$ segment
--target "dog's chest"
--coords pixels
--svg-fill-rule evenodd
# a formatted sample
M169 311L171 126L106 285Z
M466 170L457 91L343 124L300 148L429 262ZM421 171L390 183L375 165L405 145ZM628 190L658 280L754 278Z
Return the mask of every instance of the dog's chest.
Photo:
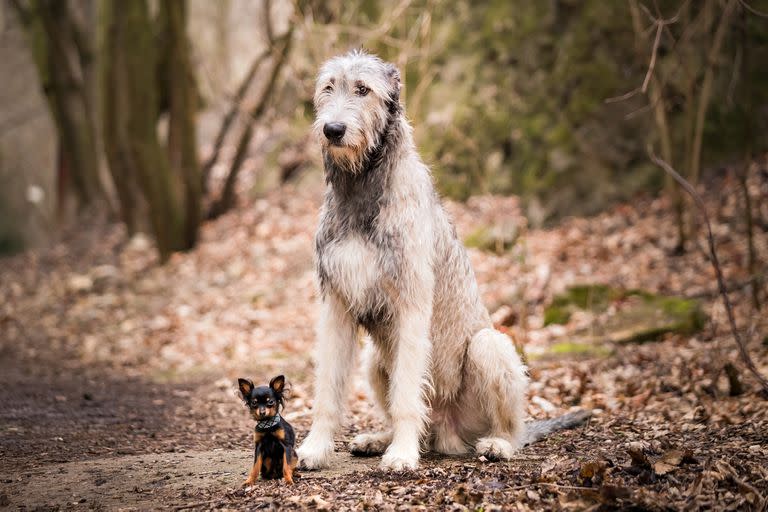
M350 234L346 236L326 241L323 246L318 246L318 261L321 286L339 294L352 309L360 311L366 309L371 301L375 291L380 275L377 253L373 245L357 234Z

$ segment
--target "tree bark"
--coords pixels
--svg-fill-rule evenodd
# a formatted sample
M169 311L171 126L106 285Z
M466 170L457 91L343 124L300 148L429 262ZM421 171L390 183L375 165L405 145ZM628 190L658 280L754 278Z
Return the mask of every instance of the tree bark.
M32 10L39 18L44 35L45 69L42 75L49 77L45 89L50 102L58 130L64 163L71 173L76 194L82 207L105 198L99 175L99 160L96 142L95 121L87 96L88 88L86 80L95 78L86 72L83 65L87 66L90 58L86 45L73 21L68 2L53 0L36 0Z
M184 192L184 242L188 248L196 244L201 217L202 182L197 157L196 133L197 88L190 58L190 46L186 31L187 21L187 0L167 0L161 3L161 17L164 22L168 39L167 44L169 72L168 78L170 111L168 149L171 171L180 178Z
M158 106L158 98L155 61L147 59L154 54L155 44L152 25L146 0L126 0L114 5L109 17L108 47L110 60L106 110L110 112L108 119L115 124L110 130L109 142L112 159L122 159L124 163L122 170L128 172L121 179L123 184L135 177L148 204L149 220L162 261L166 261L173 251L185 250L191 247L185 233L185 218L182 200L167 155L159 143L156 129Z
M653 107L654 121L658 135L661 148L662 158L673 165L675 161L666 103L664 96L663 85L655 73L650 72L648 84L648 94L650 103ZM674 180L665 173L665 188L673 203L678 234L678 239L675 249L675 254L684 252L686 240L685 219L685 204L684 199ZM643 30L640 18L640 11L637 0L629 0L630 12L638 48L642 47L640 41L643 36Z
M699 180L701 169L701 157L704 127L711 98L715 70L727 29L730 27L730 20L736 8L737 0L729 0L721 14L712 44L707 55L707 61L697 109L691 153L690 181L696 186Z
M124 24L108 22L105 53L103 119L105 151L119 200L121 218L125 225L130 236L149 227L146 223L148 207L141 193L137 166L130 149L129 136L127 129L130 105L125 84L127 79L125 75L126 69L125 60L121 46L125 40ZM106 3L105 19L111 20L113 6Z

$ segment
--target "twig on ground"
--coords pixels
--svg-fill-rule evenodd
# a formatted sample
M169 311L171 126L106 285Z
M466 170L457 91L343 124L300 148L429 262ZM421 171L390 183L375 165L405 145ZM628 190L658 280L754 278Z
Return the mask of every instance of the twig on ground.
M707 228L707 235L711 262L715 271L719 289L726 311L732 334L740 353L743 362L760 384L764 395L768 398L768 381L759 371L755 365L747 349L746 342L739 333L736 323L732 304L730 300L715 246L714 238L707 210L703 200L693 186L665 161L658 157L653 150L652 146L648 145L648 152L651 160L668 174L689 194L700 211Z
M195 508L204 507L215 504L221 501L219 497L215 499L209 500L190 503L173 507L173 510L176 511L186 510Z
M731 362L725 363L724 370L726 375L729 383L729 396L740 396L743 392L743 386L739 377L739 373L735 366Z
M726 287L727 292L730 293L741 290L752 285L760 280L764 277L764 274L756 274L744 280L728 283ZM688 299L700 299L716 297L720 292L719 288L714 290L708 290L691 294L684 294L683 296Z
M545 482L538 482L537 485L539 485L561 489L571 490L592 491L596 491L597 489L590 487L579 486L567 485Z

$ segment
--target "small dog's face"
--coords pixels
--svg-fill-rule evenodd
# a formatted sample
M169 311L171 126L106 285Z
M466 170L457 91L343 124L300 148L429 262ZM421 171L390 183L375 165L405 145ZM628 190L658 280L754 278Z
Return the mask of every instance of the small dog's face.
M353 172L359 171L366 152L371 151L379 142L380 136L394 107L398 103L401 85L399 72L395 66L385 62L377 57L360 52L352 52L346 55L331 59L322 66L317 79L314 100L316 115L313 130L326 155L340 167Z
M261 421L271 418L278 414L279 408L283 403L283 394L285 382L284 376L280 375L271 380L269 386L263 386L255 387L252 381L242 378L238 379L238 384L241 395L245 403L249 408L250 413L254 420Z

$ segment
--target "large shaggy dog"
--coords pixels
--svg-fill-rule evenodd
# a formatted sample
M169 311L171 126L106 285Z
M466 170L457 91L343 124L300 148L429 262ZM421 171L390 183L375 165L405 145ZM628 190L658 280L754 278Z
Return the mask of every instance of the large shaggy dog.
M417 467L421 447L448 454L461 454L473 449L491 459L507 459L524 443L552 429L571 425L583 417L548 423L527 429L524 422L527 381L526 370L508 337L494 329L482 301L467 254L434 189L431 174L415 150L411 129L399 100L401 85L398 69L376 57L358 51L329 60L320 70L314 100L316 111L314 130L321 143L328 185L316 238L316 262L321 294L321 309L317 338L315 394L312 429L297 452L305 468L326 467L334 448L333 435L339 425L349 377L361 334L369 334L369 378L376 400L386 413L390 431L359 435L351 444L353 454L383 454L382 467L395 470Z

